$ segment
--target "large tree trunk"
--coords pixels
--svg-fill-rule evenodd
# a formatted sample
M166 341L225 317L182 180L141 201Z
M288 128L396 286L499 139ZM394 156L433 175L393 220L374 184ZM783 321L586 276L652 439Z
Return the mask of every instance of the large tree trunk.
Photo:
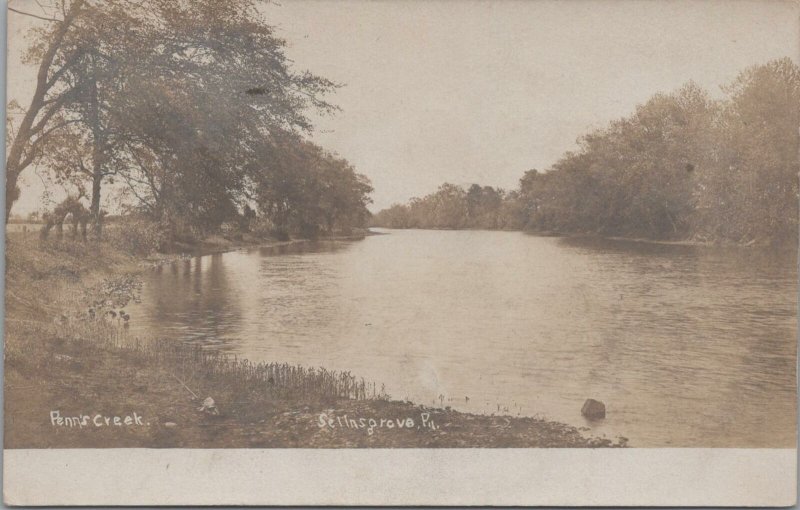
M96 173L93 176L90 212L93 233L100 239L102 228L102 220L100 210L101 188L102 174Z
M17 183L19 172L16 167L11 161L7 161L6 174L5 220L6 225L7 224L10 216L10 210L17 199L19 195L19 190Z
M17 133L9 149L6 164L6 188L5 221L7 225L10 215L10 211L19 194L17 182L21 172L35 160L36 150L33 138L42 134L45 130L48 122L54 114L64 103L61 98L44 111L40 119L39 115L46 107L45 98L57 81L49 74L56 54L70 26L83 5L84 0L75 0L63 20L59 22L59 26L42 57L37 74L36 86L29 106L18 128Z
M90 213L93 231L96 237L100 239L102 226L101 222L100 205L102 180L105 174L104 164L105 160L105 134L102 128L99 111L99 102L96 77L96 72L93 59L92 77L89 84L89 121L92 133L92 192L90 208Z

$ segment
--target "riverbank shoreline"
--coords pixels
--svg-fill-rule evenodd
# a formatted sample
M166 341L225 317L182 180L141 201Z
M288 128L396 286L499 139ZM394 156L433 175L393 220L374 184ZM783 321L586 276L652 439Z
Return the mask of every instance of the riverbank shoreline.
M349 235L321 236L314 239L298 238L283 240L275 238L250 235L242 236L238 239L232 239L219 236L214 236L191 243L173 243L172 247L166 254L176 255L183 258L209 255L229 252L244 249L270 248L303 244L317 242L342 242L362 240L372 235L381 235L377 233L371 232L367 229L360 229L357 233Z
M251 447L595 447L624 446L628 440L585 437L577 427L538 418L476 415L388 399L376 386L347 374L276 364L257 364L169 339L131 338L120 316L97 318L96 304L117 300L116 309L136 290L135 277L154 265L166 264L187 254L142 258L121 252L106 243L63 241L41 243L36 237L7 236L5 448L144 447L240 448ZM204 253L194 252L191 256L241 249L292 244L306 240L203 245Z
M779 243L760 242L753 240L746 242L738 242L719 240L712 241L692 239L663 240L638 237L610 236L590 232L584 233L549 231L502 229L458 228L396 228L374 225L369 228L379 228L389 230L420 230L443 231L475 231L498 232L517 232L536 237L548 237L568 239L590 239L670 246L688 246L712 248L765 248L782 245ZM797 245L788 241L783 244Z

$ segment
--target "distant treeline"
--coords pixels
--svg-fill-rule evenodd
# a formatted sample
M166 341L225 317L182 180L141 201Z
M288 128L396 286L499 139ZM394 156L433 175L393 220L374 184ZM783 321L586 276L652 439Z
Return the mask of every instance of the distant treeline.
M798 229L798 151L800 147L800 69L788 57L744 70L732 83L722 88L726 95L723 100L712 100L706 91L691 82L671 94L656 94L633 113L579 139L579 150L567 153L547 171L528 170L520 180L519 188L509 192L487 186L473 185L468 189L445 183L435 193L381 211L373 217L372 225L394 228L470 228L527 230L637 237L665 240L680 239L745 243L795 241Z

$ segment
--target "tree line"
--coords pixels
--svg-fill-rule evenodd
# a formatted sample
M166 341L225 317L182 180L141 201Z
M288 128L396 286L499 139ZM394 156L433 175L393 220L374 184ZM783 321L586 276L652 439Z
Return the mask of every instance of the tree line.
M92 223L99 227L102 216L100 204L105 189L112 189L131 214L146 218L175 235L201 234L218 229L227 221L246 226L256 220L273 233L315 235L366 223L371 184L346 161L307 140L313 128L309 113L332 114L338 109L325 98L340 85L306 71L297 71L284 51L286 45L258 9L259 0L58 0L48 3L41 1L42 13L14 9L15 14L39 17L41 27L32 31L24 61L38 68L32 99L24 106L13 100L8 106L6 177L6 220L19 194L19 176L36 164L47 168L53 180L67 189L86 188Z
M525 230L564 233L589 233L666 240L688 240L743 243L796 242L798 229L798 152L800 148L800 68L787 57L743 70L732 83L722 87L724 97L716 101L692 81L671 94L659 93L635 109L634 113L580 138L578 150L566 154L546 171L530 170L524 173L516 190L510 191L475 184L468 189L444 183L436 192L381 211L373 218L372 225L396 228L472 228Z

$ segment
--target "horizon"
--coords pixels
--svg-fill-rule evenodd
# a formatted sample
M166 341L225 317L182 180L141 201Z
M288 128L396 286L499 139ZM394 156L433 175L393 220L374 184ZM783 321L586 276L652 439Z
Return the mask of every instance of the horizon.
M642 5L635 1L611 2L601 11L589 7L603 0L562 3L556 1L491 3L474 0L455 12L445 1L420 4L408 10L402 2L374 4L352 0L334 3L307 0L279 5L267 4L262 11L287 43L286 54L298 69L305 69L345 85L328 97L342 111L325 117L310 113L316 129L308 138L346 159L373 182L371 212L432 193L445 181L466 187L474 183L511 190L525 171L534 167L544 172L566 152L577 148L578 137L628 115L655 93L669 93L691 80L719 99L721 88L748 67L786 56L797 62L796 6L790 2L775 2L762 7L763 17L754 19L746 1L720 3L681 1ZM25 104L28 82L36 69L19 63L22 37L9 37L8 99ZM43 185L33 168L23 174L23 192L12 213L22 216L40 209ZM9 27L12 34L33 27L38 21L9 12ZM498 80L495 71L510 74L506 80ZM625 71L608 73L609 64ZM701 30L708 35L699 39L694 33ZM109 192L102 201L109 207Z

